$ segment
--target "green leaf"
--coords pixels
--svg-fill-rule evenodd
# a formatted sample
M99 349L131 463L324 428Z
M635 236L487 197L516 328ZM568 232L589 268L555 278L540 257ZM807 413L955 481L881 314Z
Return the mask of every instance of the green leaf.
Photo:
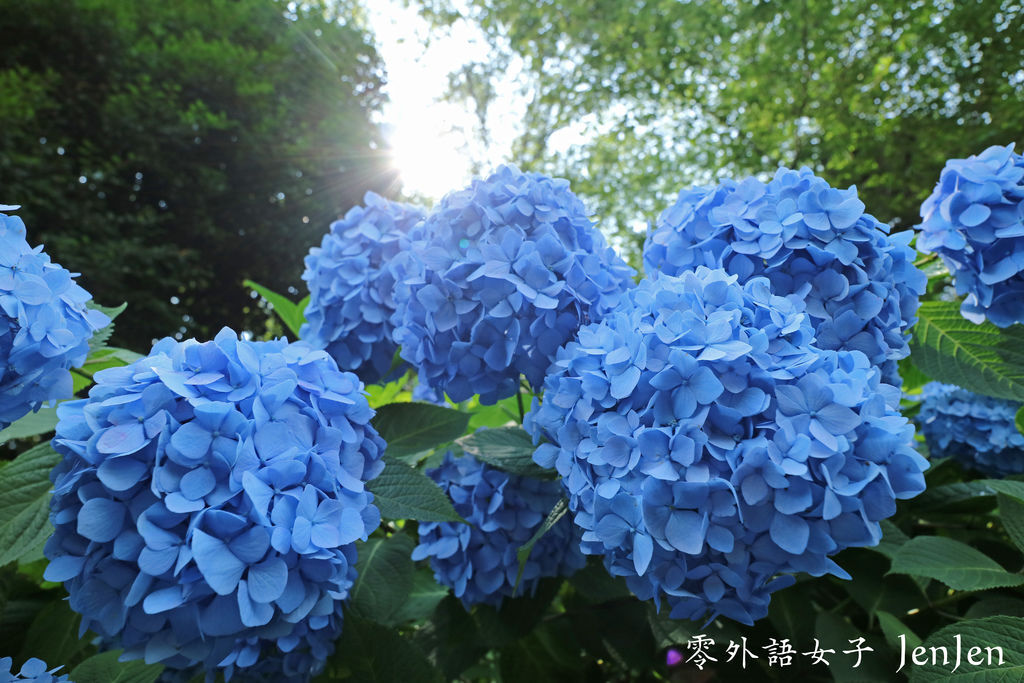
M529 540L517 550L517 557L519 565L513 595L515 595L523 575L526 563L533 548L540 538L564 517L568 508L568 500L564 497L556 503L543 522Z
M301 326L305 320L304 312L305 307L291 301L284 296L273 291L251 280L247 279L243 281L243 285L255 291L269 303L274 311L290 331L298 338ZM308 298L303 300L308 302Z
M900 651L902 643L899 637L900 635L904 636L906 647L911 650L922 643L921 639L910 629L891 613L884 611L876 611L875 615L888 644L896 651Z
M411 589L408 594L405 601L392 616L392 620L395 624L424 619L430 615L441 601L449 594L450 589L437 583L431 570L424 568L416 570L413 576Z
M1024 550L1024 503L1018 498L1002 493L998 493L997 497L999 508L999 516L1004 528L1018 549Z
M903 381L902 389L904 393L911 394L918 393L921 387L931 381L931 378L924 374L912 361L912 357L907 357L900 360L898 364L899 374Z
M115 367L127 365L145 357L143 355L124 348L106 346L92 353L81 368L92 373L104 368L92 367L96 365L101 365L104 367Z
M357 578L350 592L349 608L353 613L385 625L398 623L391 618L407 600L412 589L414 568L411 556L415 543L408 535L400 533L386 538L373 537L358 549Z
M440 683L442 679L440 672L434 667L415 643L400 635L398 631L369 621L349 611L345 616L342 634L334 655L329 660L328 671L342 671L348 673L352 680L368 683L390 683L398 680L404 683ZM335 675L328 680L342 680L342 675Z
M911 345L914 362L925 374L939 381L954 384L979 394L1024 402L1024 326L1017 325L1003 330L986 321L980 325L969 322L960 315L959 303L934 301L922 303L918 313L919 320L914 329Z
M78 629L81 617L70 609L66 600L58 599L48 604L38 613L27 630L21 652L21 661L26 660L31 657L36 657L54 666L72 661L81 651L89 646L88 640L78 638Z
M52 407L44 406L34 413L30 413L12 423L0 432L0 445L10 440L21 439L46 434L55 430L58 420L56 412L56 406Z
M954 590L974 591L997 587L1024 585L1024 576L1008 572L993 560L975 549L963 543L949 538L934 536L922 536L911 539L900 548L893 560L890 572L931 578L941 581Z
M415 402L417 403L393 403L385 405L378 409L372 424L387 443L387 455L393 457L402 457L433 449L443 444L453 441L464 433L469 419L469 414L435 405Z
M95 655L85 660L71 671L69 678L76 683L154 683L163 671L163 666L159 664L147 664L143 661L137 660L126 662L118 662L118 658L121 654L122 650L114 650Z
M481 430L458 439L457 443L467 452L479 460L509 473L544 478L551 478L551 472L537 465L532 458L535 449L530 436L523 428L517 426Z
M974 620L962 620L936 631L924 641L926 664L920 666L911 664L910 677L911 683L951 682L960 683L1007 683L1024 680L1024 617L996 616ZM932 648L944 647L949 655L949 664L943 664L940 650L937 664L932 663ZM999 655L993 650L993 666L987 666L988 652L985 648L1001 648L1003 657L1001 665ZM970 663L971 648L981 648L973 654L974 661L983 660L983 664L979 666ZM958 650L960 654L960 666L953 672ZM907 662L911 663L913 651L908 651Z
M107 316L110 321L106 326L96 331L89 340L89 345L90 353L103 348L111 336L114 330L114 320L127 308L127 302L122 303L119 307L107 307L96 304L90 301L86 304L87 308L98 310Z
M1015 418L1015 424L1018 430L1022 433L1024 433L1024 405L1017 411Z
M368 483L367 487L375 496L374 502L385 519L410 519L424 521L442 521L461 522L465 521L457 514L449 498L437 484L421 472L397 460L386 458L386 466L379 476Z
M873 547L868 548L884 555L890 559L894 558L900 547L908 541L909 537L905 533L889 520L882 520L880 524L882 532L882 538L878 545Z
M51 483L49 479L50 470L62 459L47 442L26 451L0 470L0 566L18 560L32 552L52 531L48 518Z

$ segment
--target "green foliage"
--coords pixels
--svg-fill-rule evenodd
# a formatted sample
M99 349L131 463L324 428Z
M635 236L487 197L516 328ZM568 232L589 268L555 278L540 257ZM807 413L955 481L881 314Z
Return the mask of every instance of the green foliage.
M395 681L406 683L440 683L443 679L439 672L433 667L419 647L409 639L402 636L398 631L361 618L350 612L345 615L345 626L336 653L329 662L324 680L351 680L369 683L373 682L388 683Z
M568 499L562 498L555 505L546 517L541 525L526 543L521 546L517 551L518 569L515 586L517 590L521 581L525 567L533 548L540 539L556 524L565 516L568 510Z
M469 421L469 414L427 403L393 403L379 407L372 424L388 445L387 454L392 458L404 458L422 453L454 440L463 434Z
M118 326L116 340L134 349L147 349L152 339L176 334L212 337L224 324L240 330L261 322L262 314L239 284L249 277L277 291L298 292L303 256L318 241L330 222L360 201L367 188L387 195L397 189L375 118L383 102L383 70L357 0L290 3L283 0L187 0L169 3L110 0L0 0L0 182L6 203L21 204L31 244L43 243L56 262L81 275L80 282L100 301L127 301L133 315Z
M535 448L530 437L524 429L517 426L488 429L473 433L458 440L458 444L468 453L488 464L513 474L546 478L550 476L549 472L535 464L532 458Z
M163 671L163 665L150 664L137 660L122 663L118 661L121 651L115 650L98 654L82 662L70 672L70 679L78 683L154 683Z
M408 599L413 586L414 570L409 558L415 545L414 539L405 534L395 534L386 538L374 537L361 547L357 567L358 576L350 591L349 612L385 625L394 625L401 620L394 618Z
M922 536L911 539L902 546L893 559L891 573L900 573L937 579L955 590L971 591L1024 584L1024 575L1010 573L989 557L964 543L948 538L936 536Z
M873 216L907 226L917 222L919 206L934 185L946 158L967 156L994 144L1007 144L1024 130L1024 91L1017 80L1024 49L1016 38L1024 31L1024 8L1010 0L952 2L787 0L768 3L679 2L675 0L556 0L526 4L513 0L417 0L425 13L441 25L465 18L480 26L491 41L487 60L465 68L454 78L450 99L468 102L481 114L481 137L487 138L497 112L491 85L522 64L521 84L528 103L511 157L521 166L565 175L606 225L638 244L643 228L683 186L714 181L719 175L769 174L777 165L809 165L836 186L857 185ZM566 144L579 134L583 142Z
M48 517L51 484L49 478L50 471L60 461L60 457L46 442L24 452L0 470L0 566L17 561L35 552L52 532Z
M436 484L424 474L400 461L392 458L386 458L386 467L380 475L366 486L375 496L374 502L385 519L409 519L425 521L448 521L459 522L464 521L455 511L450 500Z
M913 363L927 375L935 380L958 385L975 393L1012 400L1024 401L1024 328L1018 325L1005 329L998 328L988 322L978 325L968 321L960 315L958 302L944 302L934 301L921 304L911 344Z
M305 319L304 312L309 298L308 296L298 303L294 303L285 297L251 280L245 279L243 285L252 289L270 304L271 308L297 339L299 338L299 331Z
M44 406L37 411L26 415L13 423L0 432L0 444L17 439L23 439L51 432L55 429L57 423L56 406L50 407Z
M929 664L913 669L910 677L911 683L928 683L933 681L971 683L1007 683L1024 678L1024 618L1008 616L996 616L990 618L962 621L939 630L926 639L923 645L929 652L928 658L930 662L930 648L943 646L950 655L951 663L959 647L963 649L961 667L957 672L951 672L952 665ZM1002 666L973 666L967 659L971 647L979 647L980 651L974 655L975 660L988 658L987 647L1000 647L1004 657Z

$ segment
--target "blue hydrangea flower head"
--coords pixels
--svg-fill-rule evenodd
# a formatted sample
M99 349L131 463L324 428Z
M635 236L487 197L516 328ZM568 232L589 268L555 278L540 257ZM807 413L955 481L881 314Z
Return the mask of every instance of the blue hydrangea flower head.
M86 308L92 296L74 281L75 275L51 261L41 246L32 249L26 240L26 227L19 217L0 213L0 430L49 401L71 397L72 381L69 369L83 365L89 351L88 342L95 331L109 324L109 318L98 310Z
M579 548L579 531L566 516L540 538L530 553L519 588L515 591L518 568L517 550L533 536L562 495L561 488L557 482L510 474L484 464L469 455L456 458L449 451L440 467L427 471L428 475L444 489L457 511L469 524L446 522L419 522L419 544L411 555L414 560L429 558L437 582L451 588L467 609L475 604L487 604L499 607L506 597L531 594L543 577L568 576L584 566L585 558Z
M953 457L966 467L988 476L999 477L1024 473L1024 436L1015 426L1015 415L1022 405L1017 402L980 395L953 385L931 382L922 388L920 408L915 419L924 438L932 458Z
M539 387L557 348L574 336L580 325L600 317L632 284L633 270L616 255L590 221L582 202L570 191L568 182L502 165L490 178L475 180L469 188L449 194L413 233L410 250L418 258L422 268L404 268L394 335L404 359L419 370L421 380L458 402L479 393L482 403L492 404L517 392L521 374L535 387Z
M917 246L921 251L939 253L952 274L958 295L967 295L961 306L962 316L978 324L986 318L998 327L1007 327L1015 323L1024 323L1024 155L1013 152L1014 144L1004 146L993 146L976 156L948 161L932 194L926 199L921 208L922 221Z
M2 657L0 661L0 683L15 683L20 682L43 683L72 683L69 679L67 674L56 674L63 666L51 668L43 661L37 658L31 658L25 662L17 674L12 671L13 661L11 657Z
M320 669L342 627L341 606L355 577L356 539L366 539L381 519L364 484L381 472L384 444L369 422L373 414L356 375L341 371L326 353L301 343L242 341L226 327L211 342L160 340L146 357L131 365L97 372L88 399L61 403L53 446L64 457L50 476L54 484L50 518L55 530L45 547L47 580L64 582L72 609L82 614L82 628L96 632L132 657L182 670L198 667L229 674L271 659L290 666L295 680L304 680Z
M802 298L819 347L830 350L859 350L882 369L882 381L899 387L898 360L909 355L909 334L927 278L914 264L915 252L909 245L911 231L888 235L889 228L866 213L855 188L837 190L806 168L796 171L781 168L768 184L751 177L738 182L728 178L714 187L683 189L675 204L662 213L644 245L644 267L649 277L659 273L677 276L696 267L723 268L744 282L753 277L767 277L776 295Z
M409 205L387 200L372 192L366 192L365 205L351 208L343 219L334 222L318 247L313 247L305 259L304 278L311 294L299 336L316 348L325 349L337 362L341 369L353 372L368 384L381 380L390 368L397 346L393 341L392 317L395 312L395 279L391 265L394 259L403 258L401 244L410 229L424 217L420 210Z
M912 447L914 429L897 411L899 390L880 382L879 372L862 352L822 350L813 345L813 328L800 299L773 294L767 277L752 277L741 285L737 276L699 266L695 271L643 281L598 323L589 324L561 349L545 383L542 403L535 402L524 424L541 443L533 460L558 471L587 554L601 555L610 574L624 577L636 596L670 604L672 618L698 619L722 615L748 624L766 615L771 592L793 582L792 573L847 575L830 557L846 547L875 545L881 538L879 521L895 513L895 501L922 492L926 462Z

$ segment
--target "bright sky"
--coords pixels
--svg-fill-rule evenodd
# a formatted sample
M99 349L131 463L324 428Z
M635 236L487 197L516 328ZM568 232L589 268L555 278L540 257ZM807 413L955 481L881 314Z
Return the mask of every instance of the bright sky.
M463 188L470 180L472 158L481 161L487 170L504 160L515 135L515 127L508 115L488 122L493 136L487 150L469 135L477 119L471 104L444 103L441 98L447 86L448 74L469 62L486 60L488 48L480 30L464 22L455 25L447 36L437 31L431 32L429 24L399 0L380 0L370 10L371 24L388 73L387 92L391 100L384 113L384 122L406 193L435 201L448 192ZM512 97L509 86L498 93L505 100ZM503 101L500 110L507 111L515 106Z

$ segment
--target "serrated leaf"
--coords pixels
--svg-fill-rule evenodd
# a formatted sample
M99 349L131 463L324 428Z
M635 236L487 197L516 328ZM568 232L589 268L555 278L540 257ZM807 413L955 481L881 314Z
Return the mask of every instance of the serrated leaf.
M42 608L27 630L21 652L21 660L24 661L31 657L36 657L54 665L71 661L85 648L89 646L88 641L78 638L78 629L81 616L70 609L66 600L55 600Z
M402 457L433 449L445 443L453 441L464 433L470 416L463 412L426 403L390 403L379 408L372 422L377 431L387 443L387 455L393 457Z
M1015 586L1024 584L1024 576L1008 572L993 560L977 550L961 542L949 538L934 536L923 536L913 538L901 547L893 560L890 572L937 579L955 590L971 591L999 587Z
M938 381L957 385L979 394L1024 402L1024 325L1001 329L987 322L977 325L962 318L957 302L932 301L921 303L911 345L913 362L927 375Z
M392 458L386 458L386 466L379 476L368 483L367 487L375 496L374 502L385 519L410 519L422 521L438 521L465 522L456 512L450 500L441 488L424 474L403 463Z
M457 442L465 451L481 461L509 473L542 478L551 478L551 472L537 465L532 458L535 448L528 433L520 427L516 426L481 430L458 439Z
M904 393L911 394L918 393L921 388L932 379L924 373L913 363L912 358L909 356L900 360L898 364L899 374L903 382L902 389Z
M96 331L89 340L88 345L91 352L103 348L111 336L114 330L114 320L127 308L127 302L122 303L119 307L108 307L102 306L90 301L85 305L91 309L98 310L107 316L110 321L106 326Z
M430 662L417 645L394 629L379 625L352 613L346 613L341 637L334 654L328 662L328 672L341 669L348 672L352 680L368 683L390 683L398 680L404 683L439 683L443 680L441 674ZM338 676L330 680L340 680Z
M33 551L52 531L48 518L51 483L49 479L50 470L62 459L46 442L28 450L0 470L0 566L20 559Z
M910 672L910 683L950 682L955 683L1009 683L1024 680L1024 617L996 616L988 618L958 621L935 632L924 641L928 663L919 666L913 665ZM944 647L949 654L949 663L944 665L940 656L938 663L932 663L932 648ZM1002 648L1002 661L993 650L993 666L987 666L988 653L985 648ZM985 663L980 666L971 664L968 658L972 647L980 648L980 652L974 654L973 660L984 659ZM959 650L960 664L956 671L952 671ZM911 661L912 651L907 659Z
M122 650L114 650L95 655L85 660L71 671L69 678L76 683L154 683L162 672L164 667L159 664L147 664L139 659L127 662L118 662L118 658L121 654Z
M412 582L412 586L405 601L392 616L392 621L397 624L426 618L435 610L437 606L449 593L450 589L437 583L432 572L428 569L422 568L415 571Z
M568 509L568 500L564 497L555 504L542 523L528 541L517 550L518 570L513 595L517 592L527 562L533 547L540 539L546 533L565 516Z
M881 520L880 525L882 532L882 540L875 546L868 548L884 555L890 559L894 558L900 547L908 541L909 537L905 533L889 520Z
M1024 550L1024 503L1018 498L1002 493L998 493L997 498L999 506L999 516L1007 533L1019 549Z
M1015 424L1018 430L1024 435L1024 405L1017 411L1015 417Z
M48 433L54 431L58 421L56 413L56 406L52 407L44 406L37 411L28 414L12 423L6 428L0 431L0 444L17 439L21 439Z
M365 618L386 625L397 623L390 618L406 601L412 588L414 568L411 556L415 543L408 535L399 533L386 538L374 537L358 548L357 577L350 591L349 610Z
M905 641L906 647L910 650L921 645L922 641L918 636L895 616L887 611L875 611L875 616L878 620L879 624L888 644L895 650L900 651L902 643L899 636L902 635Z
M272 309L292 333L298 338L301 326L305 320L304 312L306 307L291 301L284 296L273 291L251 280L247 279L243 281L243 285L255 291L271 305ZM308 298L303 300L308 302Z

